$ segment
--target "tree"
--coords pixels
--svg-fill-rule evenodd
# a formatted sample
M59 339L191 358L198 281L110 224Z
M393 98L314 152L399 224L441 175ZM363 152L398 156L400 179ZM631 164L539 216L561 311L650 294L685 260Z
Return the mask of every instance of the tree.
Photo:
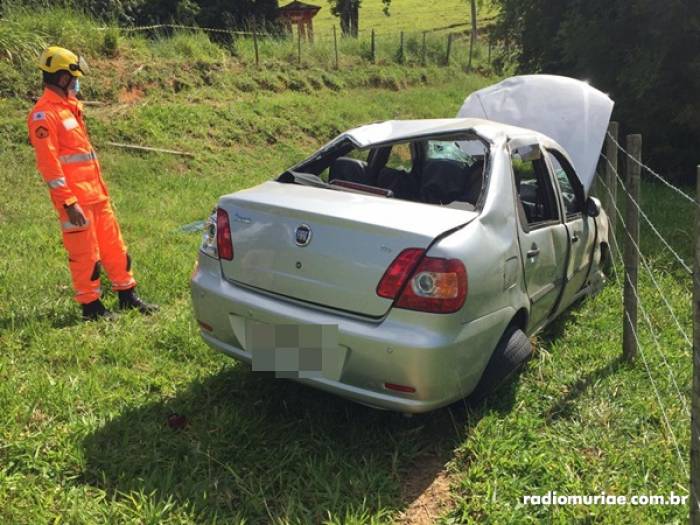
M609 94L616 102L615 117L628 132L641 132L644 136L646 159L664 173L671 174L687 182L693 179L694 167L698 161L697 145L700 140L700 56L697 52L700 47L700 3L695 0L676 0L669 2L652 0L496 0L501 7L494 35L506 44L507 58L515 61L520 73L540 72L566 75L588 80L596 87Z
M359 31L359 11L362 0L329 0L331 11L333 15L340 18L340 26L343 35L357 38ZM384 7L384 14L389 17L389 8L392 0L382 0Z

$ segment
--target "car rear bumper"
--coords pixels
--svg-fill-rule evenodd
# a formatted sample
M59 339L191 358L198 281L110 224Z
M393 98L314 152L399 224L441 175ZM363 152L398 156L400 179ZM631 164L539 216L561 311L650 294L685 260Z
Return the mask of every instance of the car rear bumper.
M382 320L365 320L278 297L229 282L222 278L218 261L200 253L200 261L191 281L191 291L196 318L200 323L202 339L211 347L243 362L252 363L252 355L247 349L240 332L241 321L248 320L274 325L287 324L338 325L338 343L344 352L339 378L300 377L293 380L375 407L409 413L427 412L448 404L469 394L476 385L502 333L515 312L513 308L505 308L467 323L450 316L394 309ZM386 388L386 382L416 388L413 393L395 391Z

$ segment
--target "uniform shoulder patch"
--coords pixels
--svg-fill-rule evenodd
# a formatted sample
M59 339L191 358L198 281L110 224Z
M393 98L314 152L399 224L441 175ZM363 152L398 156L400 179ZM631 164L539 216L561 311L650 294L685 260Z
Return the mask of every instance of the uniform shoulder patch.
M40 126L35 129L35 136L40 139L44 139L44 138L48 137L49 133L48 129L44 126Z
M46 120L46 116L45 112L41 111L38 111L32 114L32 121L39 121Z

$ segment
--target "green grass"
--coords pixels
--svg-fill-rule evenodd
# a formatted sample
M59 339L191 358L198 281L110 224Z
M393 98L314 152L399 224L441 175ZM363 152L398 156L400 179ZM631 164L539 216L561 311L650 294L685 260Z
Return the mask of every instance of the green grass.
M376 30L378 34L392 32L407 31L411 32L422 31L470 22L470 6L467 0L442 0L438 3L433 4L420 0L394 0L390 8L388 17L384 14L382 0L363 0L360 12L360 32ZM322 0L315 3L322 7L314 19L314 28L319 35L330 34L334 25L339 27L339 20L332 15L328 2ZM477 20L487 19L495 14L495 7L489 1L482 1L477 14ZM287 2L279 2L283 5Z
M86 96L109 104L88 109L88 121L144 296L161 304L163 311L150 319L126 314L113 324L82 324L71 295L69 275L54 213L26 141L25 120L32 83L20 95L6 96L16 85L0 84L0 253L0 523L391 523L447 463L453 501L442 517L443 523L670 523L687 521L686 507L533 507L520 504L522 496L555 490L560 494L687 494L687 484L641 356L633 366L620 363L621 312L620 287L613 285L571 312L538 338L535 357L516 380L479 406L457 405L412 419L369 409L299 385L255 373L203 345L191 314L188 284L200 237L180 228L205 217L219 195L267 180L342 130L365 122L388 119L454 116L467 93L496 79L465 75L459 67L363 66L337 72L309 64L294 68L280 60L255 71L233 57L209 55L207 43L189 49L199 58L185 63L172 58L152 61L161 43L129 38L116 60L108 61L95 51L95 74L84 82ZM641 296L682 395L689 400L692 358L649 278L642 272ZM686 226L693 207L662 186L644 182L641 204L687 261L692 255L692 232ZM642 228L642 247L686 332L691 332L690 282L649 230ZM649 330L639 330L644 353L684 459L688 456L689 421ZM104 145L109 139L195 152L196 159L127 152ZM187 417L188 425L183 430L171 430L166 421L173 412Z

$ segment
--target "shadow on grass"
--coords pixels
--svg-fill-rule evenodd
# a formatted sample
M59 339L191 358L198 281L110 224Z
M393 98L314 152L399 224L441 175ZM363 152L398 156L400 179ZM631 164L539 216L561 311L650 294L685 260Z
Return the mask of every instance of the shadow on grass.
M122 498L124 493L148 494L162 505L172 502L196 516L197 521L235 521L244 519L249 523L265 523L277 520L314 524L328 518L328 511L342 521L349 517L376 516L404 509L433 482L478 420L490 411L507 412L513 407L517 378L474 408L462 401L432 413L408 418L400 414L371 409L290 381L278 380L269 375L252 374L247 366L235 365L193 383L172 398L129 409L84 439L86 470L77 482L103 488L111 498Z

